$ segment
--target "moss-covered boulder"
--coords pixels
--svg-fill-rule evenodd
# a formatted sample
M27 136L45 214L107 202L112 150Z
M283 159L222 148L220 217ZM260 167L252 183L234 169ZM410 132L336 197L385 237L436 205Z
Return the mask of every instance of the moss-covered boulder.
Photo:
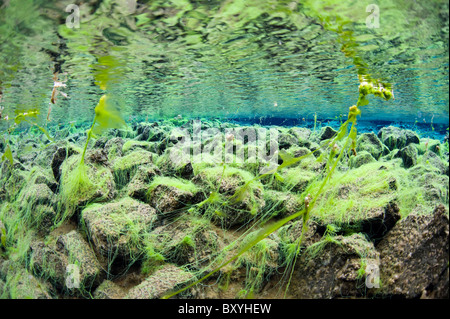
M349 163L349 167L352 168L358 168L366 164L373 162L377 161L376 160L369 152L365 151L361 151L355 156L350 157Z
M126 156L116 158L113 164L113 172L116 183L118 186L120 188L128 183L134 175L138 167L142 165L147 165L152 164L155 159L156 161L156 154L143 150L138 150L125 155Z
M166 294L171 292L178 287L187 283L194 278L192 274L182 269L170 264L168 264L161 268L148 277L140 284L130 290L124 299L157 299L162 297Z
M20 265L10 262L4 262L2 266L4 273L4 281L0 280L0 299L52 299L54 294L51 288L46 281L35 277L34 275ZM3 281L3 289L1 283Z
M192 203L193 203L195 195L197 194L199 190L196 185L189 181L179 178L158 176L154 178L148 189L147 196L147 202L156 209L158 213L163 217L168 214L175 214L178 210L182 209Z
M19 210L22 219L27 223L29 227L36 228L39 232L44 234L49 232L56 221L57 215L55 211L56 205L56 196L46 184L27 184L20 193L18 199L21 204Z
M223 239L219 237L215 226L211 224L209 220L192 216L184 215L173 222L156 228L151 233L146 243L146 249L153 253L147 257L149 262L154 262L155 253L160 254L166 261L174 263L180 266L188 264L191 269L195 268L200 269L210 263L218 252L222 250L224 246Z
M383 127L378 133L378 137L391 151L395 149L401 149L407 146L412 143L419 144L420 140L416 133L410 130L401 129L401 128L393 126L389 126L387 127Z
M105 144L104 149L110 162L114 161L117 157L121 157L123 154L122 152L125 141L120 137L116 137L109 139Z
M417 158L418 154L417 150L414 146L410 145L408 145L400 150L400 155L402 159L403 165L405 168L409 168L417 164Z
M161 176L161 172L156 166L150 165L143 165L138 167L136 172L134 176L128 184L127 187L127 192L128 196L141 201L145 202L147 199L147 193L151 183L156 176Z
M54 241L46 244L42 242L33 242L31 246L31 267L34 272L47 279L59 290L68 292L85 294L90 290L93 285L98 285L103 274L102 267L96 257L90 246L84 239L81 234L74 230L66 234L61 235ZM77 272L74 277L78 278L80 282L67 284L68 272L72 266ZM70 285L75 284L75 286Z
M308 148L309 149L311 145L310 137L311 135L311 130L307 128L301 127L297 127L289 129L289 133L297 138L297 145Z
M377 160L383 155L387 155L385 154L384 153L384 145L374 133L362 133L358 138L356 144L356 150L357 152L366 151L369 153Z
M105 204L94 204L90 205L83 210L81 214L81 220L87 232L90 241L97 252L107 258L109 263L115 262L119 263L123 262L125 266L132 262L136 261L142 252L142 243L143 237L155 227L156 221L156 213L155 209L148 205L127 197L118 201Z
M270 215L275 216L282 217L293 214L301 210L304 202L298 195L290 192L286 192L273 190L266 190L264 193L264 198L267 207L270 207Z
M121 299L126 295L126 291L121 287L113 282L109 280L104 280L97 288L94 292L93 294L93 298L96 299Z
M87 155L85 164L80 164L81 155L73 155L66 160L62 165L62 170L60 186L63 199L63 203L72 214L78 207L82 207L88 203L110 201L116 196L116 185L110 169L106 166L91 162Z
M397 224L378 245L377 249L380 253L380 273L383 286L376 293L389 297L413 298L426 297L433 294L435 298L448 298L449 294L448 288L449 284L448 270L449 256L449 218L445 208L441 205L436 208L432 214L421 215L417 214L411 214Z
M153 153L157 153L157 146L156 142L139 141L133 140L127 140L123 145L122 149L122 153L126 155L129 153L139 150L143 150L148 151Z
M308 247L305 252L300 255L296 265L290 285L289 293L295 298L302 299L308 298L317 299L324 299L346 297L350 296L355 297L362 297L366 295L365 274L367 264L374 264L374 266L379 267L379 254L371 242L367 241L363 235L358 234L354 234L350 236L327 236L320 241Z
M234 225L244 223L256 217L265 207L264 195L264 187L259 181L254 179L254 175L247 171L233 167L222 167L218 166L202 169L196 177L192 180L202 188L207 199L200 205L205 215L224 227L230 227Z

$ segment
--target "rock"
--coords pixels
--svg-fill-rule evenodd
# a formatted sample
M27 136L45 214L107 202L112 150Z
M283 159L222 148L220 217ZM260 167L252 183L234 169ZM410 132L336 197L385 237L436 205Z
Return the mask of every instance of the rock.
M31 245L31 268L42 276L48 278L58 290L63 290L68 289L73 293L84 293L94 285L99 283L103 271L101 266L89 245L77 231L74 230L66 234L59 236L55 245L41 242L33 242ZM70 287L67 282L69 271L72 266L74 271L78 271L74 278L79 275L79 287Z
M391 126L383 127L378 133L378 137L391 151L395 149L401 149L407 146L412 143L419 144L420 142L419 138L416 133L410 130L405 130L397 127Z
M107 263L123 263L126 267L133 258L141 253L143 236L152 230L156 225L156 210L147 204L142 203L130 198L124 198L118 201L105 204L94 204L87 207L82 211L81 216L82 222L86 229L89 239L98 253L109 259Z
M104 280L97 288L95 291L93 295L94 299L122 299L126 294L125 290L121 287L113 282L109 280Z
M265 206L265 202L263 196L263 186L259 181L255 181L252 173L233 167L226 167L225 172L221 166L206 168L202 170L194 177L193 182L199 185L206 194L213 192L217 194L218 190L218 195L211 201L202 206L205 214L211 218L214 222L219 224L226 228L239 224L245 223L255 217Z
M175 175L183 178L190 179L193 175L193 168L192 163L190 157L190 153L186 154L182 148L172 147L167 149L166 149L163 155L159 157L156 163L161 170L164 175Z
M103 273L102 267L95 254L92 250L90 246L85 240L81 234L75 230L73 230L66 234L59 236L56 243L56 249L63 254L67 256L68 263L76 265L80 270L80 283L87 288L99 283Z
M448 165L446 165L436 153L431 151L427 151L422 157L422 164L425 165L431 165L432 168L437 170L440 174L447 175L446 173L448 169Z
M349 164L350 168L358 168L362 166L363 165L373 162L377 161L376 160L369 152L365 151L361 151L355 156L350 157Z
M58 182L60 181L61 173L60 168L62 164L66 159L74 154L78 154L73 148L69 147L59 147L55 152L52 157L51 166L54 178Z
M147 199L147 193L150 184L155 176L161 176L161 172L157 167L150 165L144 165L138 167L136 173L127 186L127 194L132 198L145 202Z
M318 137L320 142L321 141L322 141L333 138L337 133L338 132L331 127L329 126L325 126L327 127L323 127L320 132Z
M303 201L298 195L292 193L273 190L266 190L264 193L264 197L267 207L273 207L273 212L274 216L282 217L293 214L301 210Z
M383 144L374 133L362 133L358 138L356 144L356 150L357 152L366 151L369 153L377 160L383 155L384 151L384 146Z
M48 286L47 283L42 280L37 278L32 274L25 269L15 264L11 263L10 268L11 269L7 274L4 286L3 287L3 294L1 294L2 298L7 299L52 299L52 292L51 287Z
M179 210L185 207L192 202L197 191L197 189L194 184L181 179L171 178L163 178L163 177L154 180L148 191L147 202L155 208L161 217L170 213L175 214Z
M122 138L118 137L114 137L106 142L104 148L104 149L107 154L107 158L111 161L112 161L116 158L122 156L122 152L123 146L125 142Z
M157 153L158 151L156 142L139 141L133 140L129 140L123 144L122 153L125 154L138 150L145 150L150 152Z
M55 211L56 197L50 188L45 184L28 184L21 192L18 200L22 203L20 207L20 214L24 221L26 221L29 227L35 228L42 234L46 234L50 231L56 220L57 215Z
M146 165L153 164L153 162L156 158L156 154L146 151L142 150L138 150L131 153L125 156L117 158L116 159L113 164L113 172L116 183L119 189L127 184L131 179L134 175L138 167L142 165Z
M311 134L311 130L307 128L299 128L295 127L297 128L292 128L288 131L289 133L297 138L297 145L301 146L302 147L310 148L311 144L311 142L309 140Z
M80 165L81 155L73 155L64 162L61 168L61 174L60 185L62 194L64 199L63 204L73 213L88 203L109 201L115 198L117 193L114 178L109 168L103 166L92 162L89 156L86 156L84 167Z
M157 123L140 123L137 128L137 132L136 140L139 141L161 141L165 134L166 134L165 131L158 126Z
M434 294L438 298L448 298L449 294L448 289L442 290L435 290L441 287L448 287L449 237L449 218L444 205L436 206L432 215L412 214L401 220L395 226L378 245L377 249L380 253L380 273L383 286L377 293L387 297L416 298L424 295Z
M297 145L298 143L298 138L297 138L290 134L285 132L281 132L279 135L278 140L278 145L279 149L287 149L294 145Z
M372 243L367 241L361 234L354 234L350 236L337 236L325 238L318 242L308 247L306 251L300 255L296 265L290 285L290 294L297 299L324 299L344 297L363 297L366 293L366 288L364 284L364 277L360 275L365 271L361 269L367 261L379 265L379 255Z
M155 228L149 236L149 241L154 251L163 255L165 260L180 266L189 264L190 269L203 269L212 262L216 252L221 251L225 246L223 240L217 233L214 226L206 219L195 218L191 216L181 216L180 218L171 223Z
M413 146L411 144L400 150L400 155L402 159L403 165L405 168L409 168L416 165L417 163L417 149Z
M103 149L94 149L86 154L90 162L101 165L106 166L108 162L108 159L106 151Z
M173 265L167 264L147 278L140 284L129 291L125 298L126 299L156 299L160 298L184 284L187 284L190 280L194 278L192 274Z

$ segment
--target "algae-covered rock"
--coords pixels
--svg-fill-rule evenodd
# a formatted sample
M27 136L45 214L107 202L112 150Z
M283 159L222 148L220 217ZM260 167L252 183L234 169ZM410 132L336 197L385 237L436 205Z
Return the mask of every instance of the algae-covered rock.
M190 280L194 278L192 274L173 265L169 264L156 271L142 282L142 283L131 289L126 296L125 299L157 299L161 297L184 284L187 284Z
M9 270L6 275L3 287L3 291L0 296L1 299L52 299L52 291L45 281L37 278L35 276L19 265L12 263L4 263L8 265Z
M195 195L198 191L198 189L192 182L181 179L175 178L164 177L156 177L151 184L148 190L147 197L147 202L155 208L159 214L175 213L176 211L185 207L189 204L192 203Z
M55 244L50 243L46 244L42 242L33 242L31 246L31 266L33 270L41 276L49 279L58 290L70 290L75 293L79 292L83 293L90 289L92 285L99 282L102 272L102 268L94 253L91 249L89 245L77 231L74 230L66 234L59 236ZM75 268L77 278L79 279L79 283L71 283L77 286L68 285L67 280L71 267Z
M55 211L56 201L56 196L46 184L27 184L22 190L18 198L21 204L20 207L20 213L23 220L27 222L30 227L36 227L40 233L48 233L56 221L57 215Z
M93 204L87 207L82 211L81 216L82 222L85 226L90 240L98 253L110 259L111 263L117 259L127 262L139 256L142 244L142 239L144 235L152 230L156 222L156 213L155 209L148 205L130 198L124 198L118 201L105 204Z
M221 167L210 167L202 170L193 180L196 184L202 187L202 189L209 197L202 207L206 215L210 217L215 222L220 224L224 227L230 227L237 224L245 223L253 218L264 209L265 203L263 194L264 188L260 182L255 180L253 174L247 171L232 167L226 167L225 170Z
M378 133L378 137L391 151L395 149L401 149L407 146L412 143L419 144L420 140L416 133L410 130L401 129L401 128L393 126L389 126L387 127L383 127Z
M384 148L382 143L374 133L362 133L358 138L356 144L356 150L357 152L366 151L369 153L377 160L382 156L384 152Z
M449 294L448 289L436 290L444 280L442 287L448 286L449 279L448 274L449 250L449 217L443 205L437 207L431 215L425 215L411 214L397 223L394 227L378 245L377 249L380 253L380 274L383 285L378 293L390 297L394 296L406 298L415 298L432 294L439 298L448 298Z
M54 153L53 154L52 159L50 164L53 174L54 177L57 182L59 182L61 175L61 171L60 169L63 162L68 158L73 155L79 153L72 147L67 145L63 145L65 146L58 147Z
M336 135L337 133L337 131L333 129L333 128L329 126L324 126L319 133L318 137L319 141L323 141L329 139L330 139Z
M133 152L137 150L145 150L150 152L157 153L157 146L155 142L140 141L132 140L127 140L123 145L122 149L122 153L126 155L128 153Z
M405 168L409 168L417 164L417 150L414 146L410 145L408 145L400 150L400 155L402 159L403 165Z
M361 297L365 296L367 287L364 285L365 277L364 279L365 268L368 263L379 267L379 255L372 243L367 241L364 236L358 234L354 234L350 236L340 236L328 237L308 247L304 253L298 259L291 283L289 292L294 298L305 299L324 299L344 297Z
M267 207L271 207L271 215L281 217L293 214L301 210L304 201L297 195L289 192L285 192L273 190L266 190L264 193L264 197Z
M357 168L366 164L373 162L377 161L376 160L369 152L365 151L360 151L362 152L357 153L357 155L350 158L349 165L352 168Z
M121 137L115 137L108 140L105 144L104 149L107 154L108 159L111 161L118 157L121 157L123 153L122 152L123 146L125 142Z
M127 186L127 192L128 196L141 201L145 202L147 199L147 194L151 181L157 176L161 176L161 172L156 166L150 165L143 165L138 167L136 173Z
M93 295L94 299L122 299L126 294L125 290L121 287L113 282L109 280L104 280L97 288L95 291Z
M79 155L74 155L70 157L62 164L61 184L61 190L64 200L63 204L64 204L70 209L86 205L87 203L108 201L113 199L116 195L116 187L113 176L109 168L102 165L90 162L89 157L86 157L86 161L84 165L80 164L81 156Z
M224 245L223 239L219 237L215 227L211 224L209 220L190 216L181 216L180 218L171 223L155 228L150 235L147 244L147 250L151 247L151 251L162 255L165 260L180 265L189 264L189 267L198 269L209 264L212 260L217 252L219 252L223 249Z
M131 179L139 166L152 164L156 158L156 154L143 150L138 150L125 155L126 156L116 158L113 164L113 171L115 180L120 189L121 185L122 186L127 184Z
M289 129L289 133L297 138L297 144L302 147L310 148L311 144L310 138L311 132L311 130L307 128L301 127L297 127Z

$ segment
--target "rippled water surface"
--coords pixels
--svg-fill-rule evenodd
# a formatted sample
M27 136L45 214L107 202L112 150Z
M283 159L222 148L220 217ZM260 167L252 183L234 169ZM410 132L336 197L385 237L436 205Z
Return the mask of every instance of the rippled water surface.
M92 120L94 109L102 92L95 82L95 70L101 67L100 58L111 56L120 61L120 71L114 78L112 91L121 99L122 111L127 121L134 118L203 117L266 119L302 119L310 124L314 117L331 119L346 116L348 109L358 98L358 72L391 83L394 89L394 100L386 101L371 97L369 105L363 107L361 121L374 120L449 126L448 65L449 1L378 0L379 28L369 28L374 12L365 12L371 1L213 0L172 0L168 1L98 0L83 1L3 0L0 4L0 88L2 95L3 118L38 108L40 121L46 120L54 83L53 72L60 71L59 80L67 80L62 91L68 94L68 98L59 95L49 117L52 123L83 122ZM80 28L69 28L65 21L73 21L66 9L73 2L80 10Z

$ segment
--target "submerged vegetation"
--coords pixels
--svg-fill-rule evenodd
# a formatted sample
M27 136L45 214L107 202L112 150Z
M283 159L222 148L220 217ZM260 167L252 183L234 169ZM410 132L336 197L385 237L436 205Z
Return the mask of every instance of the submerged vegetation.
M330 0L319 6L316 1L304 1L301 15L296 3L249 1L225 1L218 14L207 19L207 9L195 11L192 2L172 1L177 10L159 6L158 1L139 8L139 15L128 14L121 23L114 20L122 6L105 0L92 13L82 7L94 30L74 30L63 25L58 27L58 35L65 44L61 49L76 53L76 64L54 57L54 84L50 99L53 105L59 89L67 84L57 81L57 74L66 66L71 79L87 77L92 83L89 99L78 98L88 104L93 118L86 124L51 125L49 107L46 124L40 127L39 109L17 111L10 119L0 111L0 119L7 127L0 135L0 298L170 298L178 295L187 298L303 298L448 296L448 191L448 135L445 142L419 136L413 131L393 126L378 128L378 132L359 133L365 124L360 121L372 96L393 104L394 90L381 69L377 70L360 46L361 38L349 28L351 11L341 15L335 13L340 2ZM122 89L130 73L166 83L155 74L174 72L164 63L178 49L159 43L158 50L168 54L150 62L140 57L143 47L150 46L147 38L129 45L135 50L129 60L125 43L137 36L133 32L153 33L156 24L161 23L164 41L175 38L180 24L188 36L183 38L192 51L206 41L216 44L220 59L228 50L237 56L236 64L246 60L247 51L239 53L233 46L246 39L238 30L274 26L286 21L310 42L307 28L319 28L337 44L359 83L354 105L348 105L347 119L341 114L335 128L318 119L316 111L311 128L274 126L279 140L258 136L264 143L252 144L246 130L223 131L229 128L259 128L263 126L207 119L201 121L200 130L209 133L197 139L194 117L179 116L164 120L126 121L128 99L145 100L137 87L131 93ZM194 90L196 77L190 68L179 68L187 90ZM197 19L200 15L207 20L211 29L209 36L202 34ZM195 137L188 148L189 159L180 158L187 135ZM172 94L183 100L189 112L189 94L182 91ZM140 63L155 65L150 76L139 68ZM372 278L371 268L385 265L379 278ZM232 39L224 37L220 29L225 27L234 30ZM254 159L240 163L238 151ZM217 149L226 151L219 161L214 161ZM95 50L85 50L89 41L95 44ZM273 160L271 166L254 154ZM159 95L146 89L145 96ZM103 27L113 19L115 27ZM331 86L325 86L327 93L333 95ZM194 64L205 58L199 54ZM433 268L425 263L433 259ZM274 43L283 44L281 36ZM404 268L409 278L401 276ZM0 20L8 18L0 12Z

